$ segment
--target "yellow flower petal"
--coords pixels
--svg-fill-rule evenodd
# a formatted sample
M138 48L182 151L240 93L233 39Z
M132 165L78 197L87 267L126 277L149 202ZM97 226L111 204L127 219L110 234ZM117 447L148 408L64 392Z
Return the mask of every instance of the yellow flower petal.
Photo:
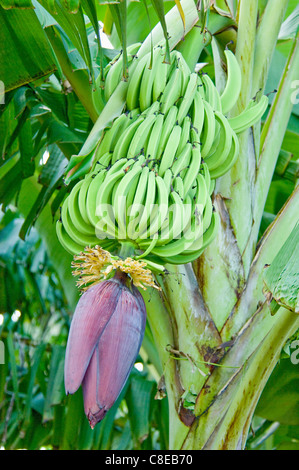
M85 290L96 283L105 280L110 273L114 270L119 270L129 275L134 285L143 289L146 290L146 287L152 287L161 290L159 286L156 285L151 271L146 268L147 264L145 261L133 260L135 259L129 257L124 260L118 259L112 259L110 253L99 246L95 246L94 248L87 247L84 252L82 252L74 257L74 262L72 262L72 268L74 268L73 275L79 277L77 281L77 286L83 290Z

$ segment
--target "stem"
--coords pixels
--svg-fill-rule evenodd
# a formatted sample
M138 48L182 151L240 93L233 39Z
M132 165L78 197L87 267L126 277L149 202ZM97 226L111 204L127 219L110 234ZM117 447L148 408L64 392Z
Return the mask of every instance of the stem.
M251 98L251 88L253 72L254 52L256 36L256 28L258 5L258 0L240 0L239 14L238 29L236 51L236 56L241 68L242 78L242 85L240 95L232 114L232 115L236 115L243 111Z
M285 15L288 3L288 0L269 0L263 13L257 30L255 53L253 74L252 91L252 96L256 96L256 92L260 92L259 97L263 93L267 82L269 69L275 49L280 28ZM254 144L256 155L256 163L258 162L260 145L260 138L261 128L260 123L256 123L253 127Z
M226 341L232 338L245 324L254 313L260 303L265 301L265 297L262 291L263 281L262 282L263 269L266 264L271 264L275 256L283 245L292 231L298 220L299 186L298 186L281 210L272 224L268 228L260 242L258 250L252 263L246 286L242 295L224 326L221 333L222 339Z
M253 224L249 240L243 258L251 259L254 252L257 241L261 219L275 168L281 146L293 107L292 98L293 89L292 84L296 77L299 66L299 31L291 51L280 82L279 87L261 134L261 152L258 164L255 186L255 200L253 218Z
M248 241L248 234L250 234L253 220L252 207L256 159L254 149L252 136L246 131L239 135L240 151L238 159L232 170L222 177L217 181L216 190L220 194L227 199L227 206L232 225L241 254L243 253ZM234 108L231 113L231 116L238 115L246 106L251 97L251 87L252 79L257 17L258 5L258 0L249 1L241 0L239 4L239 15L236 56L240 65L242 76L242 85L239 98ZM245 277L248 272L250 265L245 259L244 265Z
M245 280L244 271L241 254L237 244L234 232L230 221L230 217L224 200L218 193L214 199L213 203L220 217L221 222L218 234L212 244L206 248L204 252L193 264L194 269L200 290L204 299L206 307L218 330L220 331L236 303L240 297L244 288ZM215 295L215 275L217 278L217 287L218 295ZM219 302L219 297L226 300Z
M169 36L169 46L171 51L175 47L178 42L182 40L198 21L198 12L194 0L181 0L181 6L184 12L185 18L185 29L182 22L179 11L176 5L165 15L165 18L167 29ZM147 37L140 48L137 56L141 57L150 51L152 46L154 46L165 39L162 27L160 21Z
M262 288L263 267L266 263L270 264L278 251L288 237L298 219L297 209L299 200L299 188L297 188L263 238L252 266L246 286L240 299L221 332L222 341L233 342L228 351L220 361L218 365L226 367L216 367L208 378L197 397L194 413L197 417L190 428L183 445L184 449L236 449L244 447L250 423L257 401L264 386L277 361L281 348L285 342L299 326L299 317L281 308L276 315L272 316L268 307Z
M221 339L217 329L205 306L193 271L190 265L168 267L170 273L165 278L163 285L169 306L171 316L176 325L175 338L175 348L191 358L196 363L218 362L221 351L217 349L221 344ZM184 361L179 365L182 385L186 391L192 383L196 389L200 389L204 382L203 375L193 371L190 362ZM202 368L203 373L209 373L208 366Z
M167 365L165 371L170 367L169 375L172 382L166 382L167 390L171 389L172 395L168 398L172 403L170 407L173 423L177 422L177 426L170 426L170 448L179 449L194 419L193 412L184 408L183 393L192 389L199 393L210 373L211 367L208 362L218 362L223 354L222 343L218 332L204 305L191 265L183 265L181 266L167 266L169 273L161 284L172 332L172 337L166 345L168 352ZM171 356L172 352L178 355L175 359ZM180 358L188 359L181 361Z
M290 336L295 333L299 326L299 317L285 309L280 309L275 319L273 327L265 337L260 347L245 366L244 371L240 374L238 386L232 402L220 426L214 432L204 448L208 449L244 449L249 427L257 402L266 383L279 358L282 347Z
M126 242L125 241L121 242L121 247L119 251L119 257L123 259L125 259L133 256L135 249L134 245L130 242Z
M151 331L153 335L156 347L158 351L163 370L163 375L167 392L169 411L169 424L170 434L169 449L175 449L179 447L179 443L177 439L180 435L185 436L189 429L181 420L178 413L178 407L180 402L180 398L184 391L181 385L177 361L171 358L166 346L175 344L173 333L175 327L169 314L167 302L164 296L155 289L147 290L142 292L146 304L147 316Z
M82 70L78 70L74 71L67 55L66 51L60 38L54 27L47 27L45 29L48 38L54 51L58 61L65 76L70 83L73 89L76 94L92 120L94 122L97 120L98 116L93 104L91 92L91 88L87 74Z
M288 0L269 0L263 13L262 18L259 24L257 31L254 63L252 87L251 93L254 97L260 88L263 94L265 87L268 76L268 73L271 62L277 41L278 35L286 10L288 4Z
M203 33L200 20L183 39L179 43L176 49L181 52L191 71L193 71L203 50L211 41L213 35L223 31L235 24L235 22L230 18L221 15L211 10L210 9L207 27Z

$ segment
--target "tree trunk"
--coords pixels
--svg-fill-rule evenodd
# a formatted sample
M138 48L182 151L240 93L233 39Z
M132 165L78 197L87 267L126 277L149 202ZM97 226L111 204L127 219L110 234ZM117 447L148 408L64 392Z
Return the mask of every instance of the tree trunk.
M209 263L209 252L205 252L194 265L168 266L169 273L160 283L163 293L146 294L148 318L160 355L169 403L170 421L170 449L244 449L252 417L260 395L270 375L278 360L282 348L286 341L299 327L299 316L281 307L273 317L270 311L263 289L262 275L265 264L269 265L297 222L296 209L299 202L299 189L298 187L261 242L250 269L249 274L240 294L236 293L237 300L223 323L223 311L229 306L231 301L222 290L224 285L214 265L214 294L219 303L219 317L213 317L208 306L210 300L201 293L205 290L205 277ZM211 245L211 251L216 248L217 240Z

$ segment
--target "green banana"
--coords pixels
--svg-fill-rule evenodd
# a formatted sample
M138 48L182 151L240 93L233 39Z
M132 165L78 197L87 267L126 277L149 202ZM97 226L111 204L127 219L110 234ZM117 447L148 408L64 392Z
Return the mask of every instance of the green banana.
M210 194L211 182L211 177L207 164L204 162L202 162L200 171L204 178L209 195Z
M183 120L186 116L190 108L197 90L197 74L195 73L191 73L193 74L190 74L189 80L185 91L178 105L178 109L177 120L179 125L181 125Z
M201 135L202 150L201 148L202 157L205 158L208 154L212 146L214 140L216 127L215 122L215 118L213 110L211 106L208 102L204 100L204 118L203 129Z
M206 185L206 181L201 173L200 172L197 176L195 183L196 187L196 191L194 197L194 201L195 205L203 207L205 207L209 194L208 193L208 189Z
M82 180L83 182L79 192L78 201L79 209L82 217L85 223L90 224L90 221L87 212L86 199L89 186L92 180L92 176L94 176L90 173L85 176L86 177Z
M120 182L126 173L134 163L134 160L126 160L125 158L115 163L107 173L101 172L105 174L100 185L97 185L97 190L91 195L90 200L87 200L88 210L94 215L98 231L105 221L106 231L109 236L113 238L117 238L118 232L115 222L115 212L112 213L112 201L112 195L114 187ZM104 214L109 209L109 213L104 218Z
M121 80L123 68L123 52L121 52L108 64L104 71L105 75L104 97L107 102ZM126 52L127 50L127 65L129 66L138 51L140 47L141 43L136 43L127 47Z
M190 75L191 75L191 71L189 67L182 54L176 50L172 51L171 56L171 57L174 62L176 59L177 66L178 66L182 73L182 95L184 95L188 84Z
M105 78L104 95L106 102L107 102L119 83L121 77L123 65L122 54L121 52L117 57L117 60L115 60L110 64L108 64L109 66L107 70L107 74Z
M218 213L217 212L213 212L211 218L211 222L208 228L204 233L201 241L196 240L186 252L186 255L192 254L193 251L197 252L195 251L201 250L201 252L209 245L210 245L217 235L219 229L220 223L220 217Z
M183 219L188 222L184 224L179 223L180 227L178 231L176 226L173 227L173 233L177 235L173 236L173 240L167 243L162 246L156 246L152 251L152 253L158 256L162 257L166 256L167 257L175 256L185 250L194 243L194 241L197 235L196 224L195 218L186 215L186 208L189 207L188 211L191 211L191 200L184 205L184 210L181 215Z
M198 83L197 90L199 93L202 99L205 100L206 98L205 93L205 89L203 83L203 82L200 75L198 75Z
M128 85L126 99L127 108L130 110L140 107L139 99L141 82L144 69L149 65L150 61L150 54L146 54L146 55L140 58L134 70L134 72L129 75Z
M71 221L78 231L86 235L94 235L94 227L85 221L82 215L79 205L79 193L85 180L80 180L74 187L68 197L68 209ZM84 209L85 212L85 206Z
M183 264L190 263L196 260L202 254L204 250L214 239L217 235L220 223L220 219L218 214L214 212L213 217L213 222L210 227L208 233L204 234L200 249L190 251L192 250L189 249L178 255L173 256L169 257L163 257L164 263L175 264Z
M112 164L113 164L119 159L123 158L127 156L128 149L132 139L136 131L140 124L144 121L145 117L141 115L134 120L133 118L131 124L127 127L119 138L115 146L112 157Z
M176 176L173 180L172 186L173 186L174 191L178 193L182 200L183 199L184 199L186 192L185 194L184 187L184 182L181 176Z
M167 188L168 192L170 191L173 178L173 173L171 169L169 167L165 172L163 177L166 188Z
M158 114L156 117L154 124L151 130L147 146L146 147L145 152L146 158L150 158L155 159L157 158L158 150L159 143L161 138L164 120L164 116L162 114Z
M163 176L167 168L171 167L175 158L177 149L179 144L182 130L180 126L179 125L175 125L172 130L170 134L169 138L164 150L159 167L159 176Z
M105 178L105 173L104 171L100 171L91 181L89 185L87 190L85 202L86 206L86 210L89 221L90 224L94 227L96 226L98 222L98 218L96 214L96 199L99 188L103 182Z
M226 173L235 163L238 157L239 153L239 141L237 136L234 131L232 134L232 141L230 150L228 155L225 161L219 166L213 170L210 171L210 177L214 180L219 177Z
M141 161L139 159L122 178L117 188L115 196L114 211L115 217L118 227L118 238L125 239L127 238L126 223L127 225L127 196L131 186L142 171Z
M66 232L76 243L82 246L91 246L97 243L98 240L95 234L91 235L88 235L78 231L78 230L74 225L70 217L68 207L69 198L67 197L64 202L62 206L61 215L62 222Z
M258 103L255 102L255 100L251 100L245 110L237 116L228 119L229 123L234 131L238 134L244 131L253 125L261 119L267 108L268 104L268 97L265 95L263 95Z
M192 119L192 127L200 137L204 123L205 115L205 111L204 102L200 93L197 88L197 90L194 97L193 104L192 115L191 113Z
M201 164L201 152L200 145L198 144L193 144L192 146L190 163L187 171L184 176L183 182L184 188L184 194L187 194L191 188L195 181L199 172Z
M204 234L210 225L213 212L213 206L212 201L210 196L209 198L207 198L204 208L202 216L202 230Z
M117 118L115 119L111 127L106 129L103 138L100 143L98 147L95 156L96 161L103 155L108 152L113 151L116 139L120 137L125 128L130 124L130 119L126 114L122 114Z
M146 238L145 234L147 230L148 221L150 218L152 207L155 202L156 196L156 189L155 172L152 170L150 170L148 175L147 188L146 196L143 209L138 226L138 235L137 242L139 245L141 240Z
M134 158L135 156L140 154L143 149L144 151L145 144L148 136L157 117L153 114L149 114L139 125L134 134L128 148L127 154L127 158Z
M153 91L154 79L157 72L158 66L162 61L161 48L157 47L153 50L152 67L150 68L150 64L144 68L140 86L139 99L140 106L140 110L143 111L149 108L154 100L153 99Z
M227 65L227 81L223 92L220 97L222 108L222 112L225 114L231 110L237 101L240 94L241 88L241 84L242 80L241 71L239 64L233 52L227 49L224 53L226 57Z
M209 195L211 196L215 189L216 184L216 180L215 179L211 179L210 189L209 191Z
M165 184L164 180L158 175L155 176L156 190L156 198L153 210L151 213L150 224L148 228L146 233L146 237L149 238L155 237L163 224L168 213L168 195L169 193ZM156 242L159 241L157 237Z
M157 63L157 67L153 82L152 91L152 97L153 101L159 100L159 99L165 88L168 79L168 75L170 70L170 64L166 63L163 61L158 60Z
M182 126L181 124L182 129L180 141L177 151L178 155L179 154L181 153L183 149L190 140L191 120L190 116L188 115L183 119Z
M161 112L166 114L171 107L175 104L182 95L182 73L180 69L176 66L170 77L169 81L167 83L160 99L161 107Z
M63 223L58 220L56 223L56 230L57 236L59 241L66 251L73 255L78 255L85 247L80 244L76 243L67 233L63 225Z
M187 168L190 162L192 150L192 145L191 143L187 143L181 153L177 153L177 157L175 159L174 163L170 165L172 172L174 177L177 177L180 173L183 170ZM185 190L184 193L186 194ZM163 163L163 158L162 161Z
M166 144L169 138L171 132L176 122L177 118L177 114L178 110L176 106L172 106L169 110L166 116L164 116L164 122L162 130L161 136L158 147L157 155L156 156L158 160L161 156L164 150Z
M208 101L212 107L213 110L222 112L222 105L220 96L218 91L216 87L209 76L207 74L203 74L201 78L204 86L205 97L206 101Z
M222 164L226 159L229 153L231 147L233 131L226 117L220 112L216 111L215 114L215 118L220 125L220 132L219 143L215 150L213 154L209 153L205 158L205 161L209 169L209 171L213 170Z
M150 171L148 166L143 166L142 172L140 173L137 186L132 204L128 209L127 233L128 237L132 240L136 239L139 236L136 233L137 224L140 222L140 218L142 213L141 209L142 209L145 203L145 197L146 199L148 180ZM137 219L137 213L139 216Z
M175 213L171 230L171 234L170 239L176 239L180 238L181 234L184 230L188 224L190 217L186 217L186 209L191 203L191 198L187 195L185 200L183 201L179 195L179 194L174 191L173 190L170 194L172 200L173 200L175 207Z

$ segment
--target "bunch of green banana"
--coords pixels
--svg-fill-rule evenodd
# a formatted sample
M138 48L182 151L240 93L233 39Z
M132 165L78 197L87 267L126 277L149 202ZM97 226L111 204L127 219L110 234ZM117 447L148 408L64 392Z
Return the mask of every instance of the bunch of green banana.
M224 90L220 95L208 75L191 72L182 55L176 51L171 52L169 64L164 63L164 48L158 45L152 52L138 59L134 71L129 78L125 110L105 131L95 153L93 167L89 174L77 183L63 203L61 214L61 220L57 222L57 234L63 246L72 254L77 254L86 247L98 245L114 254L118 253L123 242L131 245L134 258L157 264L173 263L180 264L195 260L215 237L219 223L219 215L214 211L211 197L215 186L215 179L227 172L235 164L239 151L238 135L260 119L268 104L267 97L262 97L260 101L251 100L247 107L239 116L233 117L226 116L238 99L241 86L241 74L237 60L231 51L225 50L227 65L227 82ZM120 79L122 71L122 54L107 69L105 87L105 98L109 99ZM140 45L134 45L130 51L132 60Z
M175 167L166 169L163 174L159 174L159 164L155 163L151 165L144 155L131 158L121 158L111 165L111 155L108 151L101 158L90 174L76 184L62 205L61 220L57 222L57 233L60 241L66 250L75 255L88 246L100 245L104 249L117 254L122 243L131 243L136 259L144 258L148 262L165 265L165 261L175 263L183 256L186 260L195 259L212 240L217 233L218 214L214 213L211 198L211 178L205 163L197 164L196 178L182 177ZM200 146L190 144L190 161L200 162Z

